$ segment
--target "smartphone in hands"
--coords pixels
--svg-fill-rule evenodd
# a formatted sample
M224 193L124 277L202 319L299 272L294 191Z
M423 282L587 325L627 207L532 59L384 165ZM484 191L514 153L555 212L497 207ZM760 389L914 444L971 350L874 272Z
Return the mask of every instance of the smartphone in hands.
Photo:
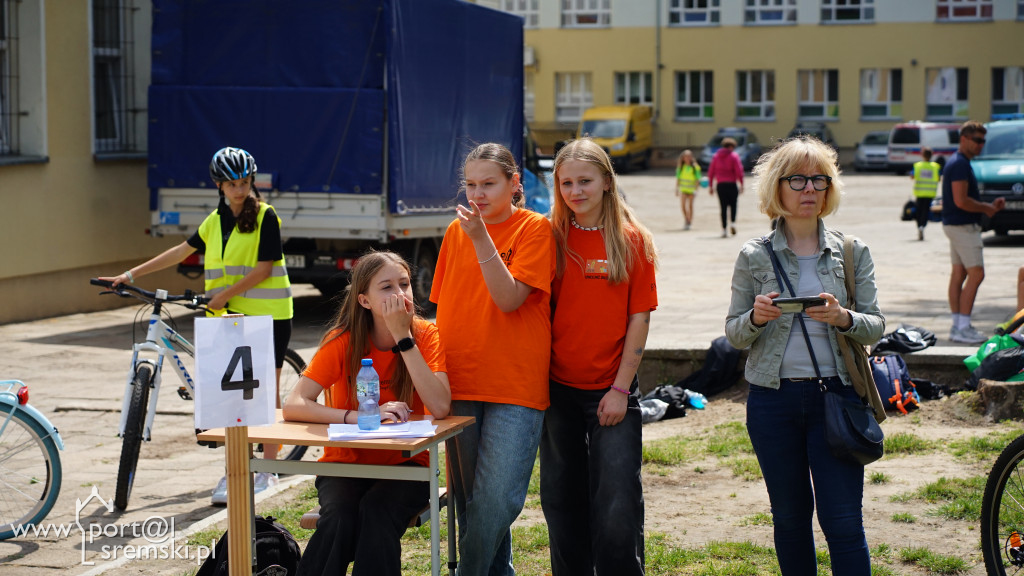
M825 305L825 299L817 296L811 297L800 297L782 298L780 297L772 299L772 303L780 309L782 313L798 313L802 312L808 308L812 307Z

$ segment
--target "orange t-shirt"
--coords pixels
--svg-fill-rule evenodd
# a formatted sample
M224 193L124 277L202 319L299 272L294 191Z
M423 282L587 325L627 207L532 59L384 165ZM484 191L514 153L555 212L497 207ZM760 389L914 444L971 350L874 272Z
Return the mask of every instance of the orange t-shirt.
M585 269L575 260L567 257L565 273L553 281L552 353L550 371L552 380L575 388L593 390L606 388L613 384L621 361L629 316L657 309L657 294L654 265L643 256L641 239L633 232L629 239L639 255L634 260L627 283L612 284L608 282L608 268L603 233L569 228L567 241L570 248L584 260Z
M347 363L350 338L350 333L344 332L320 348L305 370L303 374L326 389L334 387L332 408L357 410L359 406L350 400ZM338 462L368 464L400 464L410 460L425 467L429 464L429 456L425 451L411 459L403 458L396 450L353 449L333 447L325 447L320 462ZM416 344L430 369L435 372L445 372L445 360L438 336L438 329L428 321L418 320L414 332ZM378 350L371 343L369 356L373 361L373 366L380 379L380 404L398 400L389 387L399 355L389 350ZM415 389L410 407L417 414L425 414L425 406Z
M438 257L430 299L438 304L436 320L445 350L453 400L465 400L512 404L543 410L549 405L548 380L551 336L550 317L550 287L554 272L554 244L550 224L542 215L520 208L505 222L486 227L502 259L514 278L534 288L522 305L512 313L503 313L493 301L484 280L472 241L461 228L458 219L448 226Z

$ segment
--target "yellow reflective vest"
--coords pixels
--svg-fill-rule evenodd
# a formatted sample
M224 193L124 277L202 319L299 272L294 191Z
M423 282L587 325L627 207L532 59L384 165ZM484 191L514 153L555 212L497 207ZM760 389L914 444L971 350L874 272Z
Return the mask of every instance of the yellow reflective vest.
M234 228L226 244L222 241L221 218L216 210L207 217L199 227L199 235L206 244L205 263L205 295L211 298L221 291L241 281L248 273L253 271L257 263L261 225L270 205L261 202L257 219L257 229L250 233L243 233ZM248 315L271 315L275 321L293 318L293 304L289 278L283 259L274 262L270 276L252 288L228 301L227 308L232 312Z
M918 161L913 166L914 196L920 198L932 198L936 197L937 188L940 176L939 175L941 168L937 162Z
M701 171L699 165L684 165L677 168L677 180L679 192L686 194L693 194L697 188L701 177Z

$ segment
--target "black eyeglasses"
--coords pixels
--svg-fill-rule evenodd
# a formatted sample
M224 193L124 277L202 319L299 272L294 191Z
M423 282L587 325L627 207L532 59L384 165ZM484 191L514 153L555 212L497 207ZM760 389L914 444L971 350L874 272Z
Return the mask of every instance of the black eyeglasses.
M986 138L982 137L973 137L969 139L980 145L984 145L986 142Z
M819 191L825 191L830 187L832 179L830 176L822 175L817 175L809 176L796 174L798 175L794 175L780 178L779 181L788 181L791 190L800 192L804 190L808 181L812 183L814 190Z

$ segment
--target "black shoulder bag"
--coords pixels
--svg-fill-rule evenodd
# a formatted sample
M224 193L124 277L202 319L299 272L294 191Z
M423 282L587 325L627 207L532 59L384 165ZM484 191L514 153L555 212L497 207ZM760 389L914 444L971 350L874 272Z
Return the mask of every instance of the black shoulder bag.
M859 464L863 466L880 458L883 454L883 433L874 416L873 408L863 401L852 401L846 399L834 390L830 389L824 384L801 312L797 315L820 388L824 395L825 436L831 452L836 458ZM776 278L780 288L784 285L792 296L796 295L787 276L783 272L768 237L762 237L762 241L769 253Z

